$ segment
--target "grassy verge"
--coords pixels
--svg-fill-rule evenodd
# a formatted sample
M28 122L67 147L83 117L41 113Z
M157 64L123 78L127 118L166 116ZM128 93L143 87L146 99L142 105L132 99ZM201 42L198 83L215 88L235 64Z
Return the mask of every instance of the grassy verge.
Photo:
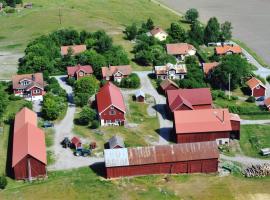
M265 62L263 58L262 58L254 51L250 48L243 42L239 40L235 39L232 40L246 50L249 54L253 56L258 63L263 66L269 68L269 65Z
M241 128L241 136L240 145L245 155L255 157L263 158L264 157L260 155L260 149L263 148L270 147L270 135L269 128L270 130L270 125L243 125Z

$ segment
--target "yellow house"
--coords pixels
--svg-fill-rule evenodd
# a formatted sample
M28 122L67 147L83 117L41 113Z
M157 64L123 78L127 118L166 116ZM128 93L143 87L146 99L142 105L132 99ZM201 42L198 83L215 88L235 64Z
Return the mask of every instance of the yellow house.
M163 29L159 27L156 27L149 32L150 34L148 35L151 35L160 41L162 41L166 40L166 39L168 35Z

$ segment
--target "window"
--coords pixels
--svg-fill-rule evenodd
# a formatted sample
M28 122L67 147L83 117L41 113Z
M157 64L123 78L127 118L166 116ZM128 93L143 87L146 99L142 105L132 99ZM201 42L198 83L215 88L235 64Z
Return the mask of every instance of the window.
M33 94L39 94L40 93L40 89L35 89L37 90L33 90Z
M113 110L112 110L108 113L111 115L115 115L117 113Z
M25 80L20 83L24 86L29 85L29 81Z
M256 89L260 89L260 85L258 85L257 84Z

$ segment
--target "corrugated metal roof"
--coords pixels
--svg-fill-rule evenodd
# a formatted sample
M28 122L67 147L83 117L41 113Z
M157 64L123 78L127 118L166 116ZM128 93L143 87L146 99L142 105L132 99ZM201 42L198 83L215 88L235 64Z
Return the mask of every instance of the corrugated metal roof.
M110 138L108 142L109 142L110 149L111 149L117 146L124 147L125 147L123 138L119 136L112 136L114 137Z
M136 91L135 96L138 97L140 96L145 97L145 93L141 90L137 90L139 91Z
M111 167L124 166L128 166L129 164L128 156L128 152L127 148L121 148L117 149L106 149L104 150L105 164L106 167Z
M125 150L121 149L111 149L109 153L105 151L105 159L106 167L110 167L139 165L159 163L163 163L185 161L193 160L210 159L219 158L219 153L217 145L215 141L205 142L189 143L169 145L163 145L143 147L130 148ZM119 151L117 150L122 150L120 152L125 151L126 155L120 154ZM125 162L122 161L127 158L129 159Z

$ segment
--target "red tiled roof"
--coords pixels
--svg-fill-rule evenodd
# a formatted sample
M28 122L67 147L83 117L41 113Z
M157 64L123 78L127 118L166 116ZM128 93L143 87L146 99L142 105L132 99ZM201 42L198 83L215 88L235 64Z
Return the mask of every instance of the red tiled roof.
M270 105L270 97L266 99L265 99L264 103L266 107L269 107Z
M205 63L201 64L203 65L203 70L206 75L212 70L218 66L220 64L217 62L214 62L210 63Z
M177 88L179 88L179 86L173 81L169 79L165 79L167 80L163 80L160 84L160 87L164 90L170 85L172 85Z
M196 50L194 46L186 43L176 43L174 44L166 44L167 53L170 55L184 55L189 54L187 53L191 50Z
M92 66L88 65L83 66L79 65L75 66L71 66L67 67L67 72L69 76L73 76L74 74L80 72L78 71L83 71L83 72L88 74L92 74L93 72Z
M81 142L79 138L78 137L74 137L71 139L71 143L75 145L76 146L80 144L81 144Z
M175 111L174 114L175 126L176 134L195 133L211 132L230 131L232 130L231 121L230 122L231 117L229 112L228 109L203 109L201 110L195 110Z
M240 116L238 114L230 113L230 117L231 121L239 121L240 123L241 119Z
M120 110L124 112L126 112L124 101L120 89L110 82L108 82L103 86L97 94L96 97L98 113L100 114L101 113L109 107L113 105L114 106Z
M13 167L25 157L25 156L30 155L45 164L47 164L46 153L45 136L43 131L37 127L36 120L36 119L33 114L29 115L29 110L26 108L16 114L15 120L13 138L12 164L12 168ZM23 119L23 121L19 120ZM24 115L23 117L21 116Z
M265 88L267 87L258 79L254 77L253 77L247 81L246 84L250 87L248 88L253 89L259 85Z
M231 52L235 54L239 54L243 52L242 51L241 47L237 45L233 46L227 45L223 45L225 46L220 46L215 48L215 50L218 55L222 55L228 53L226 52Z
M12 76L13 89L26 89L30 87L35 86L39 87L40 89L44 89L45 85L45 83L43 79L43 74L41 73L36 73L32 74L28 74L16 75ZM20 80L21 81L25 79L27 80L31 83L28 85L26 85L24 86L20 84Z
M150 31L151 35L154 36L159 33L162 32L166 33L163 29L159 27L156 27Z
M211 92L209 88L196 88L194 89L188 89L168 90L167 92L168 104L171 110L172 111L176 110L178 107L184 104L192 109L192 106L205 105L212 105L212 99Z
M66 55L68 54L68 50L70 47L73 51L73 55L75 55L83 52L86 51L87 47L86 49L86 45L71 45L69 46L61 46L61 55Z
M110 66L109 68L107 67L102 67L102 74L103 78L110 77L112 76L119 71L121 73L125 76L127 76L131 74L132 73L132 69L130 65L124 65L122 66Z

